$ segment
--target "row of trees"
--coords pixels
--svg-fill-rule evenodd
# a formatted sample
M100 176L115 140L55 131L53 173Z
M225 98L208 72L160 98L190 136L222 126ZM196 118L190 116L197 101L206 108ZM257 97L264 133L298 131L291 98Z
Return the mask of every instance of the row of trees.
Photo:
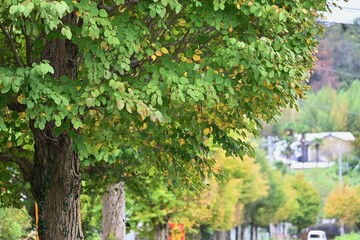
M343 86L342 88L337 90L333 88L327 87L322 88L316 92L309 94L306 101L299 101L299 111L286 110L281 120L281 125L276 123L269 128L266 128L268 134L280 134L288 128L294 129L297 132L349 131L355 135L355 140L353 143L353 152L345 156L343 160L347 165L347 169L343 172L345 184L340 191L339 187L334 188L324 200L324 217L330 218L334 218L344 223L349 229L358 229L359 225L359 210L356 204L359 192L359 156L360 158L359 145L360 121L359 122L360 102L360 97L358 93L360 90L360 81L354 80L349 82L347 87ZM338 170L331 173L336 177Z
M223 174L223 180L219 182L213 177L207 179L207 188L198 193L194 192L182 187L176 187L169 185L164 176L147 175L141 178L142 184L126 184L127 200L127 230L135 230L140 236L150 239L162 240L167 238L169 222L181 223L185 225L188 237L206 239L227 239L231 229L236 229L236 239L244 239L244 229L250 227L253 234L259 228L269 229L270 224L279 224L283 222L291 222L300 231L316 222L320 209L320 200L319 193L306 180L303 175L285 175L269 166L268 162L259 150L256 159L246 156L242 158L226 157L224 150L216 149L213 156L217 163L213 166L215 172ZM82 201L82 212L84 235L85 239L100 239L101 234L102 204L102 198L84 194L80 197ZM250 237L255 240L255 234Z
M103 238L123 238L124 230L123 202L119 203L115 199L124 199L124 181L130 188L142 186L142 176L150 175L176 188L201 189L208 174L213 173L214 160L208 156L209 147L206 141L211 135L213 143L226 150L227 154L237 156L253 155L252 148L244 136L258 133L261 120L269 121L279 114L282 107L294 105L297 99L303 96L307 87L303 82L309 78L309 71L314 65L314 51L318 43L317 37L323 30L316 22L320 13L327 10L326 1L238 1L225 0L202 2L193 0L183 3L175 0L147 1L118 0L114 1L44 1L3 1L0 7L0 56L2 60L0 64L0 172L11 172L2 177L2 203L18 202L12 183L22 189L29 185L31 196L39 205L39 239L83 239L80 202L81 186L86 185L84 191L91 197L104 194L104 206L114 206L116 210L103 212ZM234 131L243 138L232 137Z

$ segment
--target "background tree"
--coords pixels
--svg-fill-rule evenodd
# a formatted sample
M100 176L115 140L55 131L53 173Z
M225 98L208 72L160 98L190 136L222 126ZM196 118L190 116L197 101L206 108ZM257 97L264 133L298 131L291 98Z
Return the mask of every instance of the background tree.
M360 206L359 208L360 203L359 196L360 194L359 187L351 187L344 185L341 190L338 188L331 192L326 201L324 208L324 212L326 216L330 218L334 218L342 221L346 226L353 227L357 224L359 224L360 212Z
M228 133L235 131L242 135L257 132L260 120L269 120L280 113L280 109L288 105L293 106L307 88L304 84L314 63L313 52L318 42L316 38L323 28L316 23L318 16L317 11L326 11L326 1L315 2L308 0L299 3L284 1L252 1L240 2L226 1L200 2L195 0L182 4L177 1L124 1L106 2L48 1L5 1L0 8L1 43L6 46L0 56L11 61L2 62L0 70L0 106L1 162L13 162L17 164L26 181L30 182L32 194L40 206L40 239L83 239L80 221L80 207L81 171L91 166L117 163L121 165L130 150L142 156L127 165L138 166L137 161L141 158L144 169L152 165L162 170L168 168L168 178L183 180L181 173L186 174L190 162L199 174L210 170L211 161L202 157L207 149L203 143L203 135L212 134L215 143L219 144L230 154L244 155L251 152L250 145L241 139L232 138ZM184 154L173 157L153 158L149 151L138 151L143 145L157 149L156 156L166 153L170 155L179 151ZM138 138L145 123L148 127L146 133L151 139ZM180 148L170 147L170 143L162 144L167 140L175 142L180 139ZM166 152L156 147L167 144L172 151ZM204 178L204 174L195 175L199 181Z
M270 224L277 224L288 220L290 216L296 212L296 211L300 211L298 203L296 200L297 193L295 189L291 186L291 176L283 175L278 172L269 172L269 183L270 187L268 196L257 201L253 204L251 216L252 222L256 225L264 228L268 228Z
M229 179L223 184L219 184L218 191L219 191L218 196L217 203L214 207L212 216L213 218L210 225L215 230L229 230L242 224L245 220L245 206L267 195L268 193L268 180L265 174L260 171L260 165L256 163L254 159L247 156L242 160L238 158L226 158L223 152L219 151L215 157L218 161L224 174Z
M293 187L296 191L296 202L299 207L297 211L293 212L289 217L290 222L297 227L298 232L307 227L315 223L316 223L318 215L320 211L320 203L321 203L319 194L313 186L308 182L307 182L302 174L297 174L291 181Z
M185 223L186 227L191 231L197 229L200 225L207 226L217 234L218 231L228 231L235 226L240 225L244 220L243 213L244 205L256 200L267 194L267 179L260 171L260 166L251 158L247 156L242 160L239 158L225 157L225 152L219 149L214 152L214 158L218 164L213 168L225 175L222 182L218 183L214 177L205 180L209 183L208 189L203 190L199 196L193 192L188 191L182 188L175 188L164 181L161 181L161 177L149 178L144 179L141 186L137 185L135 193L131 188L128 192L132 195L129 199L129 215L130 221L135 228L140 222L143 225L142 230L148 231L152 230L157 233L164 231L156 231L160 226L164 226L170 221ZM154 239L165 239L158 236L162 234L155 234ZM162 227L161 230L166 230L166 227Z

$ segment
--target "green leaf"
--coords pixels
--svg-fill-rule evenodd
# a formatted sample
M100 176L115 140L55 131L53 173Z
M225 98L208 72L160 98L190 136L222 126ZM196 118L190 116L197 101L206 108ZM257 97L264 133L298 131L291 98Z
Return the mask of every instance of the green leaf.
M66 29L65 34L66 38L69 40L71 40L72 36L72 33L70 29Z
M150 177L151 176L155 176L154 175L156 171L156 168L153 166L151 166L148 173Z
M218 84L219 85L224 83L224 79L220 77L217 77L215 81L217 85Z
M121 99L120 98L117 102L117 107L120 112L124 107L125 105L125 102Z
M108 17L108 13L103 9L100 9L99 14L99 16L104 18Z
M290 69L289 74L290 77L294 77L295 75L295 71L292 69Z
M60 127L61 125L61 118L57 115L55 115L55 123L56 127Z
M180 83L185 84L189 83L189 80L188 79L184 77L180 77L179 80Z
M89 107L94 107L95 105L94 98L89 98L91 97L85 99L87 100L84 102L86 102L86 106Z

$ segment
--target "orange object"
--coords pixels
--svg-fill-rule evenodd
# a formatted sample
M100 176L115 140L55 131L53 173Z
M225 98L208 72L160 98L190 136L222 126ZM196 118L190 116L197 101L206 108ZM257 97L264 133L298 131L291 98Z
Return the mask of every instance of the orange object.
M35 217L36 231L36 240L39 240L38 227L38 206L36 201L35 203Z
M169 223L169 228L170 232L168 240L185 240L185 228L184 224L178 223Z

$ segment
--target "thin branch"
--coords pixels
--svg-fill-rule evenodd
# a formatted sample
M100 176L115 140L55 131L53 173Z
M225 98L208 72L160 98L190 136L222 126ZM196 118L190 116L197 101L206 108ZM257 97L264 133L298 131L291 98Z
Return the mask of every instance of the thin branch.
M186 33L185 33L183 37L180 41L175 51L176 55L177 54L182 51L179 51L181 47L181 46L185 40L190 31L190 28L189 28Z
M203 49L201 48L205 47L206 44L210 42L210 41L218 36L222 35L220 34L222 33L218 32L216 33L212 36L199 47L199 49Z
M23 34L25 38L26 46L26 60L27 66L31 66L32 62L32 58L31 55L33 43L31 37L26 32L26 28L24 25L21 29ZM25 22L25 19L24 20Z
M107 12L109 13L113 11L119 7L120 5L111 6L107 6L100 4L102 5L98 5L99 10L100 9L103 9Z
M3 24L0 21L0 27L2 31L7 39L13 53L15 60L19 67L24 67L24 64L23 64L19 55L15 46L14 42L13 42L11 37L7 31L6 30Z
M30 159L23 157L17 158L17 157L10 154L4 153L0 153L0 162L7 163L13 162L13 163L17 164L19 168L23 175L25 181L28 182L30 181L31 177L31 173L33 168L33 164L30 160Z
M21 104L15 100L14 101L10 103L7 105L9 109L9 110L17 112L24 112L26 110L26 106L25 104Z

